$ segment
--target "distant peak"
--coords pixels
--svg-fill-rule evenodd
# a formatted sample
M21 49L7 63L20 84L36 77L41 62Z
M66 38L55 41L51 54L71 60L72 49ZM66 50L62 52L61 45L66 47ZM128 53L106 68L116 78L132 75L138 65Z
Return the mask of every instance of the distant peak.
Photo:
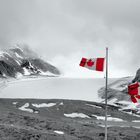
M43 60L39 58L37 54L31 49L26 45L16 45L16 46L4 51L1 51L0 54L0 77L14 77L16 78L17 73L23 75L23 76L28 74L29 75L42 75L51 76L60 75L60 71L54 66Z

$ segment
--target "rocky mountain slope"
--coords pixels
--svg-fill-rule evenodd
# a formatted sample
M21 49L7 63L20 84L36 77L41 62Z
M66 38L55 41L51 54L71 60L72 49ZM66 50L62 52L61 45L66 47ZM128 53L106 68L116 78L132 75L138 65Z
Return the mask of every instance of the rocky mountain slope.
M46 62L37 56L33 51L26 47L24 47L16 46L15 48L11 48L11 49L0 52L0 77L5 77L5 78L9 77L13 77L15 78L19 76L32 75L59 75L60 73L60 71L54 66Z
M51 100L41 99L0 99L0 111L1 109L0 118L0 139L3 140L104 140L104 121L105 105L101 103L92 102L76 100L65 100L49 99ZM140 116L135 116L123 112L118 110L118 107L113 107L115 106L108 105L108 140L138 140L140 136L139 129L135 128L140 126Z
M108 92L107 96L108 100L108 104L118 107L120 111L121 110L124 111L129 112L129 113L133 111L134 112L137 114L140 114L140 100L138 100L138 103L133 103L130 98L130 96L127 91L127 85L133 81L133 77L126 77L119 79L112 83L108 85ZM99 97L104 101L105 97L105 87L103 87L99 89L98 92Z

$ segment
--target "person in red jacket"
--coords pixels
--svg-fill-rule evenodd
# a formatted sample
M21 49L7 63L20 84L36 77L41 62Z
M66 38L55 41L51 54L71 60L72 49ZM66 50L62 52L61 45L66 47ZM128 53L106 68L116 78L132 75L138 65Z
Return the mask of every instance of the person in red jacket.
M140 95L138 94L139 92L139 83L137 82L133 83L132 83L128 85L128 92L130 96L133 103L137 103L137 99L140 99Z
M140 94L139 96L140 88L140 83L139 85L140 81L140 68L139 68L136 73L135 77L132 81L132 83L128 84L128 92L131 98L132 102L137 103L137 99L140 99Z

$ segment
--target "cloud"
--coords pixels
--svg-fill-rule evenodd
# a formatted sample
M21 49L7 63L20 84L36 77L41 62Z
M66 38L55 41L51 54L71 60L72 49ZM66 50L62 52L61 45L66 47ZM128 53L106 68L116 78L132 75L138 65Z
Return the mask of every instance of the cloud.
M63 0L23 0L1 0L0 3L0 48L2 49L7 48L15 43L25 43L32 47L40 55L44 56L45 59L50 60L57 58L61 56L61 59L67 60L72 59L71 63L71 68L64 66L64 70L67 75L72 73L68 70L73 68L74 58L78 61L81 56L92 57L105 56L105 47L109 46L109 59L110 71L111 75L122 76L126 73L126 75L133 75L140 64L139 60L140 58L139 51L140 53L140 42L139 40L140 32L139 28L140 24L139 14L140 10L140 0L131 1L133 0L106 0L102 1L98 0L73 0L69 1ZM81 72L77 67L75 70L77 74ZM79 57L73 57L80 53Z

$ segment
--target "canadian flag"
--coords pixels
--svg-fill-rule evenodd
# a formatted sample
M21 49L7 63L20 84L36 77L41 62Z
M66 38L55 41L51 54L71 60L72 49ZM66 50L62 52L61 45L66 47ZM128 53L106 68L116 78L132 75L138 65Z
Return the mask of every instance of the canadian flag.
M103 71L104 67L104 59L106 58L92 58L88 59L86 58L82 58L80 64L79 65L86 68L91 69L89 70Z
M140 86L138 82L134 82L136 83L132 83L128 85L128 92L131 98L132 102L137 103L137 99L140 99L140 93L139 95L140 91Z

